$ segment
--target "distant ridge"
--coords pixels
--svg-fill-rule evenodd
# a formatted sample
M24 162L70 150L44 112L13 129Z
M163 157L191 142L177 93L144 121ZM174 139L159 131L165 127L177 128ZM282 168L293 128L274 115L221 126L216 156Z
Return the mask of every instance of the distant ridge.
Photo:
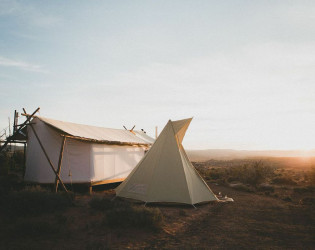
M302 150L264 150L258 151L244 150L222 149L208 149L204 150L186 150L188 156L190 160L196 162L200 161L204 161L212 159L223 160L239 159L243 158L260 157L315 157L315 150L304 151Z

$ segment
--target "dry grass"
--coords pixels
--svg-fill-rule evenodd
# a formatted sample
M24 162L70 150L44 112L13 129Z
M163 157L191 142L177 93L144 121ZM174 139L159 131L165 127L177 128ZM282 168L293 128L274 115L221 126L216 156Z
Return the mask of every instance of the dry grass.
M113 200L105 197L101 198L94 197L89 203L89 206L93 209L100 211L104 213L103 224L112 228L145 228L150 229L157 230L161 229L163 222L163 216L158 208L143 207L138 205L133 204L124 200L118 198Z
M314 195L315 189L310 185L309 176L309 169L292 170L291 168L278 168L260 184L240 183L239 174L231 173L239 179L230 183L223 166L209 166L205 164L197 168L202 171L209 171L208 182L211 188L216 193L221 192L236 200L232 203L211 203L200 205L195 209L191 206L171 206L153 205L145 209L142 204L131 204L121 200L110 201L114 196L114 190L100 190L92 196L81 194L76 196L75 200L76 206L69 206L46 213L41 212L24 216L7 217L5 213L0 213L0 249L122 249L126 248L137 249L283 249L315 249L315 230ZM287 177L293 179L297 184L293 186L288 184L271 184L272 180L278 177ZM154 225L154 219L159 223L159 231L152 230L150 225ZM215 178L211 177L212 168L217 169L220 174ZM33 207L36 211L41 203L32 201ZM240 168L241 173L249 169ZM235 183L237 187L230 187L231 183ZM221 178L227 181L219 184Z

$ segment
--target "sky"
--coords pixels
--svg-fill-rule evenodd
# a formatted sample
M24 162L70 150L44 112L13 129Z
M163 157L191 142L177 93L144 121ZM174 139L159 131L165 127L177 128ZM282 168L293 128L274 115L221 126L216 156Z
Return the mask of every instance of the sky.
M0 0L0 130L8 126L8 116L12 117L15 109L21 112L23 107L30 113L40 106L40 115L53 119L112 128L131 127L136 124L136 129L145 129L149 135L155 136L155 125L160 132L169 119L174 120L194 117L183 143L186 149L244 149L249 150L296 149L309 150L315 147L315 2L299 0L293 1L216 1L154 0L132 1L44 1L26 1Z

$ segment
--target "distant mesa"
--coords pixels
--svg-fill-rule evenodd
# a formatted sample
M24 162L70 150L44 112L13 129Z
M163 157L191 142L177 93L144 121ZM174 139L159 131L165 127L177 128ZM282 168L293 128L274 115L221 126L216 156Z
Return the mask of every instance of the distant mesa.
M186 150L188 156L190 160L195 162L202 161L206 161L211 159L224 160L239 159L243 158L266 157L315 157L315 150L306 151L300 150L267 150L257 151L243 150L221 149L208 149L204 150Z

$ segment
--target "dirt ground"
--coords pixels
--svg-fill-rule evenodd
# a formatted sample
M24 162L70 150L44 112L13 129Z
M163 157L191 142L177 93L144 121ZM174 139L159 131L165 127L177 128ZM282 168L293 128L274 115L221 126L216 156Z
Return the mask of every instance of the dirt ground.
M88 201L95 196L114 197L114 189L96 191L92 196L85 194L76 195L75 206L70 208L60 214L52 215L45 215L47 220L54 220L64 218L66 230L58 234L34 237L17 237L1 239L0 248L5 249L139 249L245 249L315 249L315 207L300 204L294 201L288 202L276 197L259 194L238 191L231 188L214 184L208 184L215 193L221 192L233 198L235 202L223 203L210 203L202 205L198 205L196 209L191 206L154 206L160 209L164 217L163 229L157 232L149 230L128 228L109 229L102 224L102 212L92 210L88 205Z

